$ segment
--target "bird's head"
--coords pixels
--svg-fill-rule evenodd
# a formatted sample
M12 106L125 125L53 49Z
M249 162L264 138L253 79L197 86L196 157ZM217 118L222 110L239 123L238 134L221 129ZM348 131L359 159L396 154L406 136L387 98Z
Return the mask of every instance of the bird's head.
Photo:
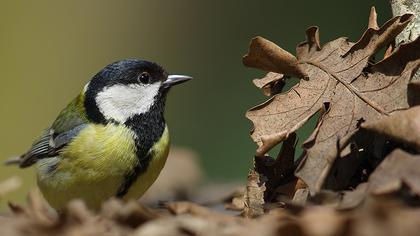
M90 82L84 87L84 96L85 94L84 104L87 115L90 119L99 123L104 123L112 121L123 123L135 116L149 112L150 109L157 109L163 111L167 92L172 86L192 79L192 77L180 75L168 75L162 67L155 63L142 60L131 59L129 60L124 60L113 63L107 66L94 76Z

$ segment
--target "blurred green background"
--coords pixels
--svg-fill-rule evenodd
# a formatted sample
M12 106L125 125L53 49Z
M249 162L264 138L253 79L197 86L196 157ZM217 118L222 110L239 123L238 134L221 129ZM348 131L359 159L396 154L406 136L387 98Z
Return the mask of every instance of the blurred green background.
M243 116L247 109L267 99L252 85L251 80L264 74L260 71L245 68L240 60L247 51L250 38L259 35L268 38L294 54L296 44L304 40L304 30L313 24L319 26L321 39L323 43L340 36L346 36L355 42L366 28L370 7L376 5L380 25L392 16L387 1L333 1L257 1L253 0L231 1L199 1L189 0L167 1L112 1L108 0L38 1L19 1L5 0L0 2L0 79L1 118L0 127L0 157L4 159L24 152L41 130L49 125L58 113L81 89L86 82L104 66L114 61L126 58L142 58L160 63L171 73L180 73L194 76L195 80L174 89L169 96L166 115L171 131L173 144L192 148L200 154L202 164L209 179L213 181L245 180L256 147L249 137L251 123ZM14 175L24 177L24 187L5 198L21 201L35 182L33 169L20 170L14 167L0 166L0 181ZM301 133L304 137L310 131L307 127Z

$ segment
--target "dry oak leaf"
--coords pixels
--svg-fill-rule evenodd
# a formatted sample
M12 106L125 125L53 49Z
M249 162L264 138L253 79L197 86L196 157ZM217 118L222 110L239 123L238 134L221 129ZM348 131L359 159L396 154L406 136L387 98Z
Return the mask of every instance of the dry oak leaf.
M257 37L252 40L248 54L243 59L243 63L247 66L292 76L297 76L304 79L288 91L274 96L266 102L251 109L245 115L253 122L254 126L251 136L259 146L259 150L268 150L284 140L294 132L319 111L324 111L314 131L305 142L305 158L295 173L308 185L311 193L316 193L321 189L332 165L341 150L345 148L353 134L358 130L361 121L372 121L391 114L395 111L408 108L407 85L420 63L420 38L408 44L403 45L387 58L373 65L368 64L369 60L377 51L386 46L400 33L414 16L408 14L393 18L378 29L368 28L357 43L350 42L345 38L339 38L326 44L321 48L319 41L318 28L313 26L306 31L307 40L297 46L297 58L288 53L273 43L261 37Z
M418 196L420 196L420 155L413 155L403 151L399 149L397 149L387 156L381 164L374 171L369 178L368 183L368 192L375 194L387 194L399 191L404 185L408 187L412 192Z
M244 196L244 201L245 205L244 207L243 216L249 218L253 218L264 214L264 193L266 190L265 184L260 178L260 174L253 170L251 170L248 176L248 181L246 186L246 190Z
M363 123L361 127L391 138L395 140L400 142L405 143L414 147L418 150L420 150L420 106L416 106L404 111L397 112L390 116L385 117L380 120L375 122Z
M19 177L15 176L14 176L0 182L0 199L5 195L13 191L14 191L20 187L21 187L22 183L21 179Z
M264 193L264 199L267 201L271 201L276 198L278 194L289 196L293 196L297 182L294 172L296 167L294 162L294 158L296 143L296 134L293 133L284 141L280 151L276 159L274 159L268 156L254 158L254 170L257 171L260 176L260 179L263 179L265 183L266 189Z
M262 89L264 95L268 96L272 96L281 92L285 84L285 79L286 79L283 74L273 73L275 72L268 72L265 77L259 79L255 79L252 81L256 87Z

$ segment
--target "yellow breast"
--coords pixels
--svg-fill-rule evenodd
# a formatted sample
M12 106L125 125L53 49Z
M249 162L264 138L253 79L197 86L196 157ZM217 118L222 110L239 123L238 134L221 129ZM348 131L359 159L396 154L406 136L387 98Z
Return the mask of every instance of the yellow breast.
M126 176L138 162L136 154L136 148L134 140L135 134L132 130L122 125L108 124L110 125L89 125L79 133L79 135L70 143L64 149L59 157L42 159L38 163L38 184L46 199L54 208L59 209L66 205L67 202L75 198L80 198L84 200L88 206L94 209L98 209L103 201L115 195L118 189L124 181ZM153 147L155 155L152 158L148 168L137 180L129 190L127 197L137 198L141 196L154 181L165 163L169 148L169 137L167 127L162 137Z

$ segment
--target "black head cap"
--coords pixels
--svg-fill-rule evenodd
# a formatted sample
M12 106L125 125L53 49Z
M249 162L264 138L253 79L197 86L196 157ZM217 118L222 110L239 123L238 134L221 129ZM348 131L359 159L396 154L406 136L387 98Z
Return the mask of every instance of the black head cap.
M118 61L108 65L102 70L94 76L91 82L97 85L101 85L108 86L119 83L122 84L138 83L138 76L143 73L148 73L150 77L148 83L153 83L157 81L165 81L167 77L167 74L161 66L153 62L143 60L133 59L129 59Z
M126 84L124 85L143 83L151 84L160 81L162 82L166 80L168 76L164 69L159 65L155 63L143 60L135 59L128 59L115 62L108 65L95 75L91 80L85 92L85 106L87 115L92 121L100 123L107 123L102 113L100 112L95 99L98 93L111 86L119 84Z
M133 59L118 61L108 65L92 78L85 90L85 99L84 103L88 118L94 122L105 123L109 120L125 121L134 114L140 114L148 111L151 107L163 111L164 102L167 92L172 86L182 83L191 79L191 77L182 75L168 75L162 67L155 63L143 60ZM157 106L153 106L155 102Z

